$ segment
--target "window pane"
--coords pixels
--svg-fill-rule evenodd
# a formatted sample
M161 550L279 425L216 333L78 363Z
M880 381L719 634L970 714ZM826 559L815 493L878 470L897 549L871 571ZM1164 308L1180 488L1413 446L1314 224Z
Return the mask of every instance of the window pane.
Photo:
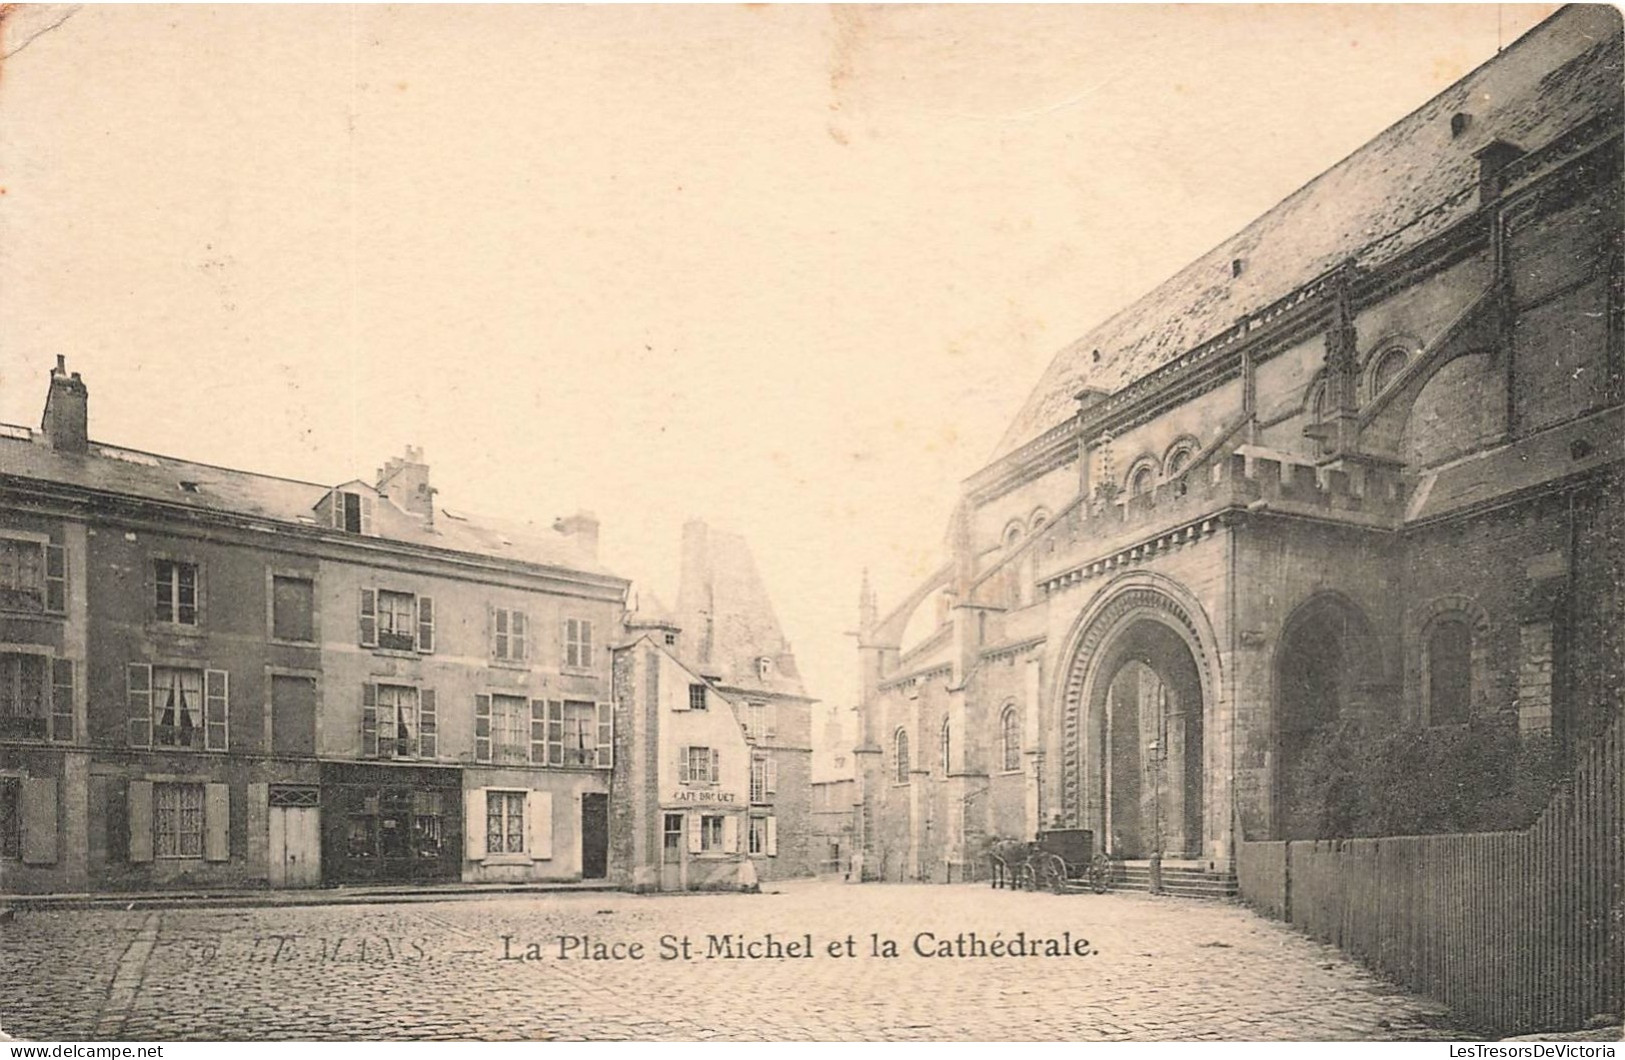
M273 582L273 634L277 639L306 642L314 640L313 616L314 598L314 588L312 580L287 577L274 577Z

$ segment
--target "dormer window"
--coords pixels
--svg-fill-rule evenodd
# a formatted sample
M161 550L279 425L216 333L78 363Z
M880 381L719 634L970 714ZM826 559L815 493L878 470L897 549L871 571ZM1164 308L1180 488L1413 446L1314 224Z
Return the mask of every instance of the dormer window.
M330 492L317 507L318 522L349 533L368 535L372 533L374 509L374 498L371 493L356 489L339 488Z
M773 663L771 659L767 657L759 657L757 661L758 678L765 681L771 676L772 672Z

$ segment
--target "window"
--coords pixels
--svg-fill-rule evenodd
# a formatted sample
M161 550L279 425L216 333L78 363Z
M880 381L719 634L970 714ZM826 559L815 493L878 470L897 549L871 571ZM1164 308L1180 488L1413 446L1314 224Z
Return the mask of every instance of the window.
M45 656L31 653L0 653L0 738L44 739L47 735L49 714Z
M772 676L773 662L771 658L765 657L759 657L757 660L758 679L765 681Z
M945 718L942 724L940 732L940 766L944 775L949 774L951 761L951 728L949 720Z
M689 684L689 710L705 711L708 707L707 696L707 686L703 684Z
M1130 495L1136 497L1149 495L1155 488L1155 471L1151 466L1147 465L1141 467L1133 473L1130 482Z
M755 855L766 854L767 819L763 817L751 817L749 821L748 842L748 853Z
M1169 477L1177 476L1188 467L1195 451L1187 446L1182 446L1174 451L1167 460L1167 473Z
M499 661L521 662L527 658L526 644L528 621L526 612L498 607L494 612L493 629L494 633L493 656Z
M757 701L750 701L745 704L743 725L747 736L752 739L762 739L776 734L776 704Z
M1381 355L1377 361L1372 376L1371 392L1373 397L1384 392L1403 370L1407 361L1407 355L1403 349L1390 349Z
M724 848L723 842L724 818L719 815L705 815L701 817L700 846L701 852L722 852Z
M312 579L277 575L272 578L272 637L279 640L299 642L310 642L314 640L314 584Z
M432 598L399 591L367 588L360 591L360 642L362 646L406 652L433 653L435 644L434 606Z
M378 596L378 646L385 648L409 651L414 650L416 645L415 633L416 617L415 597L410 594L390 591L379 591Z
M65 554L63 548L41 540L0 538L0 610L46 613L64 613L66 608Z
M766 755L753 756L751 764L750 787L750 802L755 803L764 803L770 801L768 797L776 792L776 760Z
M0 858L19 858L21 853L21 784L18 777L0 777Z
M437 699L433 690L406 686L367 683L363 687L362 733L362 757L435 759L438 749Z
M204 834L204 786L199 784L160 783L153 786L154 854L160 858L202 858Z
M679 859L682 843L684 816L679 813L665 813L663 827L663 842L667 862L673 862Z
M492 750L488 760L505 764L524 764L530 762L531 711L529 702L521 696L492 695L491 700L491 730Z
M229 723L229 675L226 671L155 667L142 662L127 665L127 737L129 746L198 749L224 751L228 749Z
M1000 722L1002 768L1007 772L1020 770L1021 766L1021 753L1019 720L1014 705L1008 705L1002 712Z
M570 669L590 669L594 662L592 622L583 619L567 618L565 624L564 666Z
M524 819L525 793L510 791L487 791L487 804L486 850L488 854L524 853Z
M1439 619L1432 627L1427 643L1428 720L1431 725L1465 724L1469 721L1471 696L1471 663L1472 641L1470 625L1463 618L1453 616Z
M565 701L563 705L563 764L569 766L594 766L597 756L597 705L591 702Z
M696 746L687 746L679 749L679 783L686 785L715 784L720 783L719 751L713 748Z
M198 567L193 563L158 559L154 564L155 572L156 604L155 619L160 622L181 625L194 626L198 624Z
M905 784L909 782L910 769L909 754L909 743L907 733L900 728L896 733L894 739L894 755L895 781L900 784Z
M329 497L331 524L334 528L357 534L370 534L374 504L373 496L361 493L335 490Z
M675 646L677 643L677 634L672 632L666 632L664 635L664 642L666 646Z

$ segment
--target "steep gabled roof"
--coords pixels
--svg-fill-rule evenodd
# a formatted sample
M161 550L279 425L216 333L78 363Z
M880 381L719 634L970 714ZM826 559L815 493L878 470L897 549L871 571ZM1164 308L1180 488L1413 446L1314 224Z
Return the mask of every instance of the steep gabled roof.
M1075 396L1086 387L1114 392L1349 259L1367 267L1387 261L1470 215L1477 206L1477 151L1496 138L1530 151L1598 114L1622 108L1621 17L1610 5L1567 6L1490 60L1150 292L1058 352L999 443L995 460L1064 421L1076 410ZM1465 131L1453 136L1452 116L1470 114ZM1241 260L1242 275L1233 277L1231 263Z

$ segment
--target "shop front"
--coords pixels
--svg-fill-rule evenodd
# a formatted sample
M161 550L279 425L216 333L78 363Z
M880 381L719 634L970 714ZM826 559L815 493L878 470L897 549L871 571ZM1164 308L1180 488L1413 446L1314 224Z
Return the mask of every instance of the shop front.
M463 827L461 771L455 768L398 765L325 763L322 773L322 860L324 881L331 884L398 882L454 882L460 878Z

